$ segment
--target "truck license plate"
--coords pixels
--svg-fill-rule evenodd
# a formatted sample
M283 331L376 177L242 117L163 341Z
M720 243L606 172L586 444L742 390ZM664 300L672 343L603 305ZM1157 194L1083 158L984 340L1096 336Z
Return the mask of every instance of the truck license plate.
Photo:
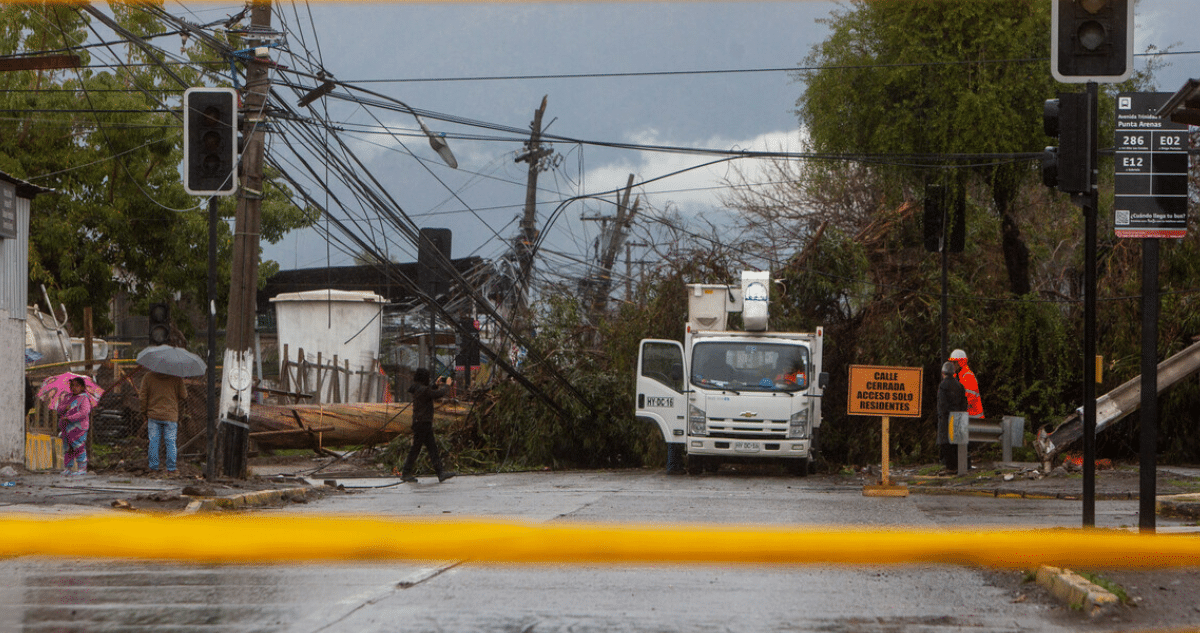
M757 452L761 450L761 446L759 442L738 441L740 442L734 442L734 450L744 452Z

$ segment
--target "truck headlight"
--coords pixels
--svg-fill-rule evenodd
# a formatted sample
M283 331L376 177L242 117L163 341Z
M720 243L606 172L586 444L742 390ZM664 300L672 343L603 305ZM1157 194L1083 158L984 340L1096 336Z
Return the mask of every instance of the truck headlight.
M803 439L809 437L809 410L806 408L796 412L790 417L789 424L788 439Z
M689 422L689 434L695 436L707 435L707 428L705 414L703 410L693 404L689 404L688 414Z

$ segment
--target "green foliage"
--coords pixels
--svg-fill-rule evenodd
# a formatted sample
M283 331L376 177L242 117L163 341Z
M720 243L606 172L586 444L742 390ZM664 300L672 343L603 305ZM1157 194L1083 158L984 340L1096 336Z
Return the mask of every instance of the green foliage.
M1090 572L1080 572L1081 576L1093 584L1098 586L1112 594L1118 598L1122 604L1130 605L1135 604L1125 590L1121 585L1098 574Z
M479 422L481 440L502 449L502 463L533 467L617 467L640 466L659 451L661 436L633 419L633 373L641 331L624 330L620 325L601 324L599 332L585 325L579 301L575 297L557 296L545 299L534 344L548 362L544 364L529 363L523 368L525 377L566 407L565 415L558 414L517 383L504 382L492 391L494 402L489 413ZM580 393L581 399L558 388L553 373L558 373ZM621 322L630 315L623 313Z
M180 180L182 125L176 113L184 87L140 48L118 49L130 65L103 71L76 69L0 73L0 137L0 170L54 191L34 198L30 230L30 296L40 297L39 285L47 286L52 304L65 303L71 322L79 324L84 307L92 308L96 334L110 331L109 303L120 291L130 294L134 313L151 301L178 297L176 314L186 317L190 305L201 315L207 296L208 204L184 192ZM0 6L0 42L12 52L55 50L82 42L88 37L90 17L64 4L9 4ZM288 203L286 191L269 184L262 207L262 238L277 241L287 230L310 224L312 216ZM164 26L140 5L112 5L113 16L132 32L147 35L164 32ZM227 295L231 240L227 221L218 223L219 297ZM197 70L176 66L171 71L190 85L205 84ZM226 220L233 217L236 199L221 198L219 215ZM186 52L196 60L211 55L194 44ZM86 48L79 53L85 67L91 59ZM177 325L188 331L187 318L178 318Z

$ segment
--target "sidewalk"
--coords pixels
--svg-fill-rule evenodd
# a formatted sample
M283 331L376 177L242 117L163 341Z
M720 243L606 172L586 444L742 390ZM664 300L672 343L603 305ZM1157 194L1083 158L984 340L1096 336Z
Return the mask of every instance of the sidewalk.
M69 476L56 473L32 472L10 465L0 467L0 512L17 511L28 514L72 514L105 512L115 509L174 513L243 508L253 506L275 506L293 502L305 502L323 493L300 478L252 476L245 480L219 480L211 483L200 477L154 477L125 472L90 473L83 476Z
M1041 472L1038 464L1030 462L984 462L973 466L970 474L920 474L933 468L899 468L892 471L894 481L906 483L913 494L960 494L1038 499L1081 499L1083 495L1083 477L1080 471L1068 471L1060 466L1049 473ZM1138 500L1141 492L1140 476L1137 467L1118 464L1115 468L1099 469L1095 472L1094 494L1097 501L1112 500ZM1160 505L1165 501L1170 504L1174 496L1200 493L1200 469L1187 467L1165 466L1157 468L1155 494Z

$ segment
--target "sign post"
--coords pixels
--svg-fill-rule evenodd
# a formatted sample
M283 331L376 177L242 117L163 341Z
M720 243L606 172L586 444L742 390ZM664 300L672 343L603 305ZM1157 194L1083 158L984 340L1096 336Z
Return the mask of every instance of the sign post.
M882 469L880 485L864 485L863 496L908 496L907 486L892 484L889 471L890 439L890 417L921 418L921 394L923 369L919 368L860 365L851 365L849 369L849 380L848 415L881 416Z

